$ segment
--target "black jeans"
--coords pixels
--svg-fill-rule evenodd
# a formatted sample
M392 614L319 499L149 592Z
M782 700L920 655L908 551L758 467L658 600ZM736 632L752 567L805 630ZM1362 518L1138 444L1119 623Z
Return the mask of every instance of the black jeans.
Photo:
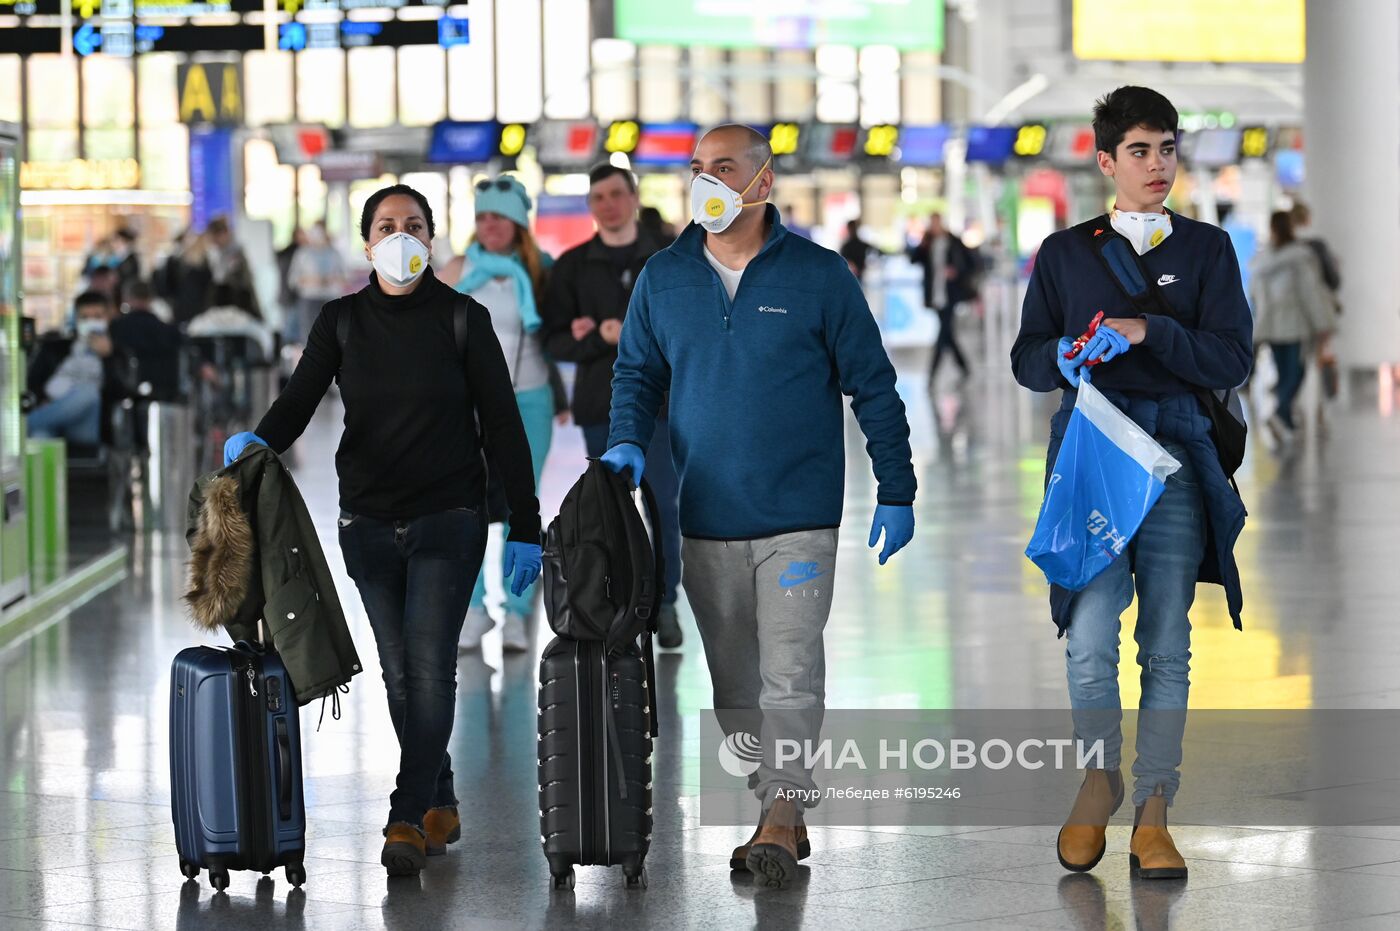
M390 801L389 823L404 822L421 827L428 808L457 805L448 746L454 722L458 638L485 552L486 525L480 508L450 510L405 520L387 521L341 512L339 538L349 574L359 589L376 641L392 720L401 750L399 773Z
M956 340L955 321L956 303L950 303L935 309L939 319L939 328L934 352L931 361L929 376L931 381L936 373L946 352L951 352L956 363L964 374L969 371L967 361Z

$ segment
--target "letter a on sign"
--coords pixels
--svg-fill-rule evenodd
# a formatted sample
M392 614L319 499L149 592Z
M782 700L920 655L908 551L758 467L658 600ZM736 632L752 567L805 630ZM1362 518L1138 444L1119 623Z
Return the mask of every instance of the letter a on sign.
M212 123L217 122L219 114L209 82L205 66L195 63L187 66L181 95L180 110L181 121L187 123L205 122Z
M222 82L219 118L221 123L237 124L242 122L242 107L238 66L229 64L224 66Z

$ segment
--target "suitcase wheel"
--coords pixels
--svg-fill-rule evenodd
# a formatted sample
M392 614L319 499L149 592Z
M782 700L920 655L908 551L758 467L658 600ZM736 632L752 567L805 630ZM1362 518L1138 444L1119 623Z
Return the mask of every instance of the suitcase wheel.
M573 890L575 887L575 872L571 866L566 873L556 873L552 874L552 889L557 890Z
M637 889L646 889L648 886L648 880L646 868L642 867L637 873L625 873L625 887L630 890Z
M188 879L193 880L197 880L200 873L200 868L182 858L179 862L180 872Z
M210 869L209 874L210 885L217 891L223 892L229 885L229 875L226 869Z
M303 864L299 863L289 864L285 867L285 873L287 881L295 887L300 887L306 882L306 872Z

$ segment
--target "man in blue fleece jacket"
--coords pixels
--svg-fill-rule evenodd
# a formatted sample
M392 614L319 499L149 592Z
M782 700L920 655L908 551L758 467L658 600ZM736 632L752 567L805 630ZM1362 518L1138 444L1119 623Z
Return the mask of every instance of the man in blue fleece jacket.
M1081 381L1089 381L1182 462L1126 551L1081 592L1052 591L1052 615L1065 636L1069 691L1079 740L1104 740L1104 769L1089 769L1057 844L1060 863L1068 870L1086 872L1098 863L1106 848L1105 825L1123 801L1118 673L1120 617L1137 594L1139 609L1134 634L1141 673L1141 697L1133 798L1136 809L1129 859L1135 877L1184 878L1187 869L1166 828L1166 811L1177 791L1189 686L1190 612L1197 580L1222 582L1238 627L1241 598L1232 549L1246 513L1219 460L1199 390L1236 388L1247 376L1252 358L1252 323L1233 246L1224 231L1164 210L1177 168L1177 111L1165 97L1145 87L1120 87L1095 105L1094 120L1098 165L1114 182L1117 195L1113 212L1047 238L1040 249L1024 303L1021 330L1011 352L1016 380L1034 391L1064 390L1061 409L1052 419L1048 467L1052 469ZM1126 237L1165 301L1162 314L1139 314L1096 253L1102 236ZM1072 360L1064 357L1101 309L1106 319L1090 342Z
M705 134L692 159L692 218L674 245L651 258L634 287L614 368L609 449L602 461L639 479L663 395L670 390L670 438L680 480L683 584L701 633L719 711L763 709L763 744L770 750L775 733L801 740L816 736L824 703L823 631L829 612L843 498L845 460L843 394L849 395L879 484L870 547L884 534L881 564L912 539L915 484L904 406L896 391L896 376L858 283L840 255L785 231L775 208L765 204L775 181L767 138L749 127L728 124ZM780 886L792 878L809 849L792 789L813 789L810 773L776 769L766 760L750 782L765 809L753 839L735 851L730 866L751 869L762 883Z

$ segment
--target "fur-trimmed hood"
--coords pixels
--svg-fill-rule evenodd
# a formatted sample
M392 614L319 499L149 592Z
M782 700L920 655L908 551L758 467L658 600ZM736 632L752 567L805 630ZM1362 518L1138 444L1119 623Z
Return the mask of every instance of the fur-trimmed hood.
M187 593L184 597L192 623L201 629L212 631L220 629L233 620L248 595L256 550L251 524L240 506L237 480L229 474L212 478L206 487L195 533L190 541L191 551Z

